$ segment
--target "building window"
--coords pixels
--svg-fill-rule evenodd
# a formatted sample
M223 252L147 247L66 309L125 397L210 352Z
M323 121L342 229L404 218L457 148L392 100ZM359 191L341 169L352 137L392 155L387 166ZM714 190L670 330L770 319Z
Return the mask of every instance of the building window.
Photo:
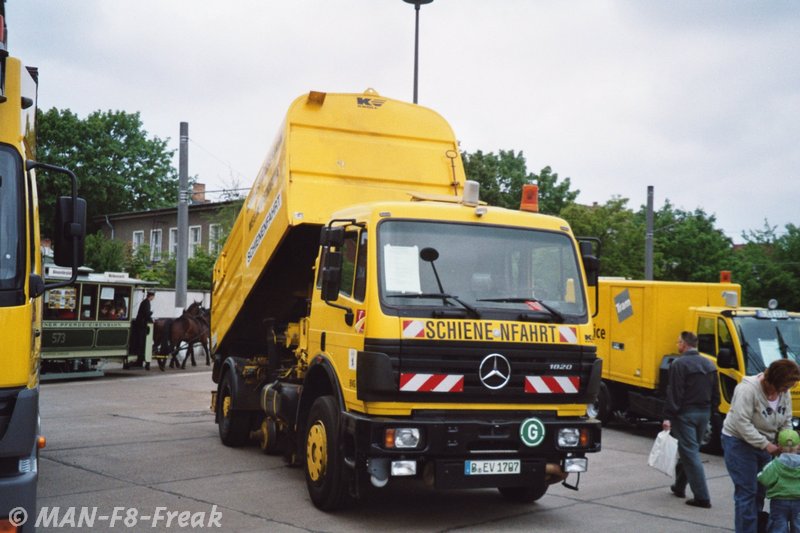
M132 235L132 248L135 253L144 243L144 231L134 231Z
M177 256L178 242L177 227L173 227L169 229L169 254L170 258L174 258Z
M189 226L189 244L188 257L193 258L201 245L201 226Z
M211 255L216 255L219 251L222 245L222 233L220 224L209 224L209 241L208 250Z
M150 243L151 261L156 262L161 261L162 243L162 229L155 229L150 231Z

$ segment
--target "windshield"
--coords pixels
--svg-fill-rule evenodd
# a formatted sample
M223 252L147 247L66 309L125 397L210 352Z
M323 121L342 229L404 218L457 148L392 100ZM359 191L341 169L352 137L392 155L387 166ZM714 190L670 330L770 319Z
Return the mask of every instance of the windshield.
M764 371L773 361L783 358L790 358L800 363L800 319L765 319L753 317L734 317L733 321L741 339L745 358L747 375L754 375Z
M22 277L22 261L25 257L20 253L21 243L21 237L24 237L21 220L22 212L22 197L20 184L21 174L18 157L13 149L0 145L0 290L19 287Z
M441 223L422 221L386 220L379 227L379 261L381 298L384 306L417 314L424 308L431 309L432 317L443 310L476 318L491 318L561 322L577 322L587 314L578 261L573 242L567 234L537 230L473 224Z

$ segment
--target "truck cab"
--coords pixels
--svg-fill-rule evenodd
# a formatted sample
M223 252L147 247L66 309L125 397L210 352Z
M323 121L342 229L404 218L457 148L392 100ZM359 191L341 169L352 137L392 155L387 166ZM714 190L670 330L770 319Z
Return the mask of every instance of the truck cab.
M773 301L773 305L767 308L747 307L726 308L712 307L691 307L687 327L696 328L699 340L698 351L716 362L720 378L721 403L720 411L725 414L729 410L734 388L746 376L752 376L761 373L774 361L781 358L791 358L800 364L800 313L777 309L777 302ZM800 389L792 390L794 423L797 428L800 415Z

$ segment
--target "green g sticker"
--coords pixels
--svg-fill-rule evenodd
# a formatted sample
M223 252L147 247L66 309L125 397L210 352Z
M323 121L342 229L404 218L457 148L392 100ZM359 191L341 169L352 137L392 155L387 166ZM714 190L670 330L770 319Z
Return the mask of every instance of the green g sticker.
M545 434L545 428L543 423L537 418L529 418L522 422L520 429L520 438L525 445L529 447L536 447L543 442Z

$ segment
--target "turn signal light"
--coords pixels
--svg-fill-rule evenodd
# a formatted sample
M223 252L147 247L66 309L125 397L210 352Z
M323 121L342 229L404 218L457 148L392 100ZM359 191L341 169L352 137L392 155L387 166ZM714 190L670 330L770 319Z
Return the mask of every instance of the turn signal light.
M46 438L42 435L40 435L37 440L37 449L41 449L45 448L46 444Z
M585 448L589 447L590 443L591 443L590 432L588 429L584 428L581 430L580 439L580 446Z

